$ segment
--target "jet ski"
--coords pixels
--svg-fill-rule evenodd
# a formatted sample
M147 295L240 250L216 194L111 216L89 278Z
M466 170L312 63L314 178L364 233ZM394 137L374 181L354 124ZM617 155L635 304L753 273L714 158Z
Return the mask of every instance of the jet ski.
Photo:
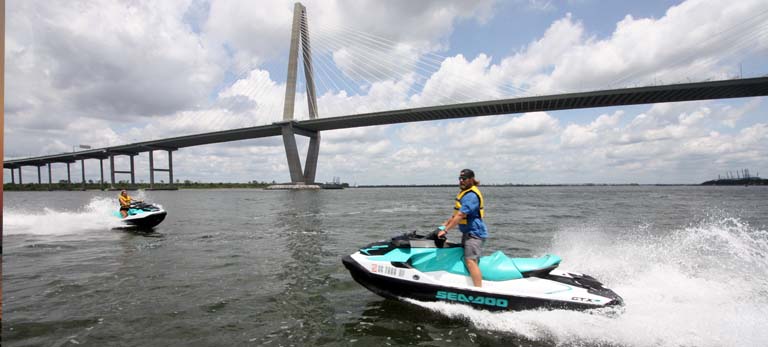
M123 218L119 211L115 212L114 215L121 219L122 224L119 228L130 228L149 229L154 227L161 223L165 219L167 212L157 205L143 202L144 201L135 201L130 204L127 217Z
M623 307L623 299L610 289L606 288L596 279L588 275L558 269L561 259L554 255L547 255L537 258L510 258L500 251L480 258L479 264L483 277L482 287L474 287L463 261L463 249L460 245L436 238L434 232L428 235L420 235L415 231L367 245L351 255L344 256L342 261L355 281L371 291L385 298L399 299L408 298L423 301L435 301L468 305L478 308L492 311L542 309L559 309L586 310L605 307Z

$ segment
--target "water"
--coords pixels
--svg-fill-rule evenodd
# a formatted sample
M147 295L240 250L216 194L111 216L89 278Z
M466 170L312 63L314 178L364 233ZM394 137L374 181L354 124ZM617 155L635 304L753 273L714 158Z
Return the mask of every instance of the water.
M429 231L448 217L456 190L447 188L355 189L319 191L199 190L136 192L132 196L160 203L170 213L154 234L139 234L110 230L116 223L109 215L117 205L115 192L4 192L3 346L59 346L82 345L166 346L170 345L357 346L411 345L442 346L504 345L543 346L765 346L768 339L768 187L562 187L506 188L484 187L491 240L486 244L485 253L498 249L519 257L556 253L564 259L561 268L592 274L625 298L627 310L617 317L566 311L537 311L493 313L450 304L389 301L374 295L353 281L339 259L366 244L408 230ZM456 232L448 235L457 242Z

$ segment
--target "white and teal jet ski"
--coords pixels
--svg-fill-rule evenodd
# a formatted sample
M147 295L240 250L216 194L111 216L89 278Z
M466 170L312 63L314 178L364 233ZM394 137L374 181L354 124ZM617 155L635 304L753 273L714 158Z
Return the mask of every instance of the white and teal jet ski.
M121 219L121 229L131 228L142 229L150 229L158 225L165 219L167 212L157 205L143 202L144 201L135 201L130 204L127 217L123 218L119 211L114 212L113 215Z
M382 297L398 299L407 298L423 301L438 301L469 305L477 308L493 310L564 309L582 310L623 305L623 299L591 276L557 269L561 259L553 254L537 258L510 258L500 251L480 258L479 264L483 277L483 287L474 287L463 261L463 249L461 245L435 239L434 233L427 236L419 235L414 231L394 238L369 244L353 254L343 257L342 262L357 282Z

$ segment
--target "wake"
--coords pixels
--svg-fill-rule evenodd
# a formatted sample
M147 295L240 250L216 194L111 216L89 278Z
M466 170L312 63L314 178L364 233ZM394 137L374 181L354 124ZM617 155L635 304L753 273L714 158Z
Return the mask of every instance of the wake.
M536 341L561 345L674 346L761 346L768 345L768 269L768 232L755 228L735 217L709 217L704 221L676 230L654 231L643 225L621 235L606 233L599 227L574 228L558 231L550 248L544 252L560 255L563 259L561 268L593 275L624 298L626 305L622 314L606 315L561 310L491 313L456 304L409 301L451 317L469 320L477 328L507 333Z
M3 212L3 234L8 235L24 234L41 235L68 235L107 230L121 225L120 219L112 215L116 210L115 199L100 197L94 197L88 204L75 211L63 211L45 207L38 211L19 210L12 208L5 208Z

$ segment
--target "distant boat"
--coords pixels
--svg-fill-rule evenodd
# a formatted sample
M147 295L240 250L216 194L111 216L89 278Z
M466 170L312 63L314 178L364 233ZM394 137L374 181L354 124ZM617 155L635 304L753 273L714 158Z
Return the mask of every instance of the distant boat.
M344 186L348 187L348 184L342 183L341 182L340 177L334 177L332 182L327 182L319 185L323 189L342 189L346 187Z
M324 183L319 186L323 189L343 189L344 187L344 185L340 183Z
M269 185L263 189L270 190L315 190L320 189L320 186L316 184L307 184L301 183L297 184L291 183L285 183L281 184L277 184Z

